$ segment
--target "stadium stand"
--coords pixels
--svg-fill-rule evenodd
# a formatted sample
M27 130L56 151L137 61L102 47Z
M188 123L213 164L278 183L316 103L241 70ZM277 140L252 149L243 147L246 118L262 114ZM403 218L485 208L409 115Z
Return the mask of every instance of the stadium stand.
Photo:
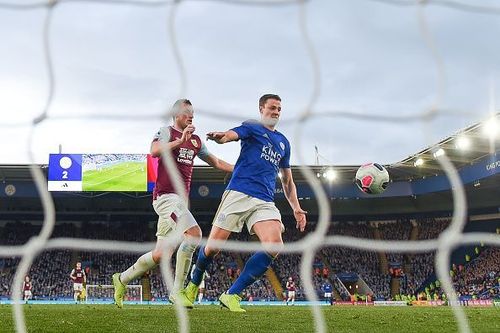
M399 278L401 283L398 295L391 295L391 272L381 270L380 257L377 253L334 247L327 247L322 249L315 259L311 272L318 295L322 295L321 287L326 280L330 280L340 299L345 301L351 299L351 295L360 292L351 290L348 295L339 277L347 273L355 273L366 283L373 298L381 300L400 299L402 295L426 298L440 298L442 293L437 282L423 285L433 273L434 256L433 252L405 257L396 255L387 257L389 263L403 264ZM34 299L59 299L72 297L72 289L69 273L76 260L80 260L87 272L89 284L109 284L109 278L112 273L130 266L136 259L136 254L93 252L47 251L38 256L30 270L34 286L33 291ZM465 265L456 265L452 267L453 281L460 295L472 299L482 299L496 297L499 293L500 265L500 249L481 247L479 255ZM128 222L119 224L106 222L80 223L59 223L54 230L54 237L77 237L89 239L105 239L124 240L142 242L154 239L154 223L138 223ZM205 298L210 301L215 301L220 293L224 292L238 275L248 254L220 252L210 269L206 282ZM373 238L377 228L384 239L409 239L412 226L409 220L381 223L353 222L332 224L328 234L347 235L363 238ZM24 243L32 236L39 232L40 224L17 221L13 221L0 226L0 244L5 245L15 245ZM305 297L299 274L300 255L285 254L278 257L274 262L272 267L283 287L289 276L293 277L297 286L297 300ZM266 276L248 289L243 296L248 300L281 300L283 295L279 295ZM418 239L433 239L449 224L449 219L426 218L418 220L413 224L418 230ZM1 258L0 263L0 298L8 298L11 292L10 286L19 259L9 258ZM168 290L164 284L159 269L155 269L149 275L151 298L165 300L168 296ZM286 242L296 241L305 235L290 227L286 231L283 237ZM239 235L239 240L250 240L249 234L245 233ZM131 283L140 285L141 281L135 281ZM410 267L407 272L404 267Z

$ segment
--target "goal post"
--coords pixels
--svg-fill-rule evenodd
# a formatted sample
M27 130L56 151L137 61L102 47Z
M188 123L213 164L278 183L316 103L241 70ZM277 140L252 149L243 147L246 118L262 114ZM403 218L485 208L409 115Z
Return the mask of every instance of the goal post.
M85 290L86 288L85 301L88 303L108 303L114 301L114 285L86 285ZM126 291L124 301L140 304L142 304L143 300L142 285L126 285Z

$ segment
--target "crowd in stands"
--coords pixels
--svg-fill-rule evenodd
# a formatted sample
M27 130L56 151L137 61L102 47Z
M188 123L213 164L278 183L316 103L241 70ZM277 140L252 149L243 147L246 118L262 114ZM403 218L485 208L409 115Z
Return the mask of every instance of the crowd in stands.
M387 240L406 240L410 239L411 225L410 221L406 220L400 220L391 223L379 224L378 227L382 239ZM395 265L403 263L403 254L399 253L387 253L387 259L390 265L392 264Z
M406 295L412 295L416 293L418 289L422 284L434 271L434 266L435 252L429 252L425 253L408 255L408 262L411 268L401 277L400 293ZM433 239L437 239L439 235L449 224L451 220L424 219L426 220L419 221L418 228L418 240Z
M378 256L376 252L363 251L350 248L338 247L328 247L321 250L321 253L334 273L355 273L363 279L371 289L375 298L382 299L387 299L390 295L390 279L387 274L380 274L380 265ZM373 239L373 228L368 224L364 223L360 224L356 223L346 223L344 224L333 224L330 228L328 233L334 235L340 235L361 238Z
M92 170L98 170L104 167L122 162L140 162L145 164L146 158L146 154L82 154L82 165L83 171Z
M450 273L452 277L453 284L458 296L462 299L485 299L498 298L500 295L500 248L486 248L481 252L479 256L466 265L457 265L453 264ZM443 295L443 291L439 281L435 281L425 289L425 293L428 298Z
M474 295L479 298L489 298L494 295L498 296L500 293L498 288L500 280L500 248L487 248L474 260L467 265L461 270L457 269L456 265L453 266L453 281L456 289L460 295Z
M29 274L33 281L33 292L36 298L49 298L72 297L72 286L69 274L76 260L80 260L87 273L88 284L97 285L110 284L110 276L115 272L124 270L136 261L138 254L122 253L68 251L59 251L42 252L34 261ZM343 273L357 274L368 286L374 299L391 299L391 274L381 271L379 253L334 246L321 249L315 258L311 272L318 295L322 295L322 288L327 282L333 286L334 294L347 301L350 297L349 291L338 276ZM500 253L498 249L486 249L479 257L464 267L457 266L453 269L455 286L462 295L477 295L477 297L490 297L498 294L500 267ZM155 223L104 223L68 223L58 224L54 230L53 237L74 237L88 239L101 239L142 242L155 241ZM239 275L243 264L251 254L222 252L216 258L211 266L205 279L206 288L205 299L214 301L224 292ZM388 261L400 262L403 268L400 279L401 283L401 294L414 294L422 284L434 271L434 253L430 252L425 254L387 256ZM333 223L327 233L370 239L374 239L374 228L378 227L382 239L395 240L409 240L412 227L408 220L400 223L375 225L368 223ZM284 253L279 255L271 266L283 289L289 277L294 279L297 288L296 299L305 299L304 287L300 275L301 253ZM40 226L17 221L0 226L0 245L17 245L25 243L40 231ZM268 276L264 276L244 292L243 298L257 300L281 300L282 294L277 296ZM16 267L19 262L19 258L0 258L0 297L8 297ZM418 239L435 239L449 223L449 220L428 219L418 222ZM153 299L167 299L168 291L158 268L150 272L151 291ZM294 227L289 227L282 236L286 244L300 239L306 234L298 232ZM243 241L255 240L245 232L235 237ZM208 235L209 225L204 227L203 234ZM434 293L439 293L439 287L434 284ZM172 267L175 267L175 255L172 259ZM140 284L140 281L134 281L130 284Z

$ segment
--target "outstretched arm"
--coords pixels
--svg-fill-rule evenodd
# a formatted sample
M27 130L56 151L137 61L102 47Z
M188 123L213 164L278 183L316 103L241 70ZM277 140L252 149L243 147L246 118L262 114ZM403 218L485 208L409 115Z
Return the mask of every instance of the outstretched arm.
M283 168L279 170L281 170L282 178L281 178L284 194L293 210L294 216L296 220L296 227L302 232L304 231L307 222L306 217L307 212L302 209L298 200L296 188L295 184L293 180L292 173L290 168Z
M239 140L239 136L236 132L232 130L229 130L225 132L211 132L207 133L207 140L211 140L214 141L219 144L223 144L228 142L235 141Z
M231 173L232 171L233 173L234 165L230 164L225 161L218 158L214 155L210 153L206 156L199 156L200 158L201 159L211 166L225 172Z

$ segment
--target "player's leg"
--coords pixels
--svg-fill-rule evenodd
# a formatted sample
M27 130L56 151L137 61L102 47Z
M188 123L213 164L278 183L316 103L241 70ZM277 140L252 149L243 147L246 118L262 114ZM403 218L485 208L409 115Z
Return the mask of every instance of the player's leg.
M175 228L175 223L170 217L174 210L177 206L178 200L171 195L162 195L152 202L153 208L158 215L157 232L157 242L154 249L138 258L136 262L126 270L120 273L116 273L113 275L114 295L115 303L119 308L123 307L123 300L126 290L126 285L130 282L142 276L146 272L154 268L160 263L162 254L165 250L164 247L163 240L171 230ZM170 248L165 251L172 251Z
M256 253L247 261L243 270L240 275L232 285L227 292L222 295L219 299L222 305L228 308L233 312L247 312L239 306L241 299L239 295L242 291L253 283L264 274L274 259L278 254L278 250L269 248L269 244L283 246L281 235L283 228L282 223L278 220L266 220L252 221L251 218L247 224L251 233L256 233L263 245L265 250Z
M203 295L204 293L203 289L200 289L198 295L198 304L201 304L203 299Z
M144 275L144 273L152 269L157 266L161 258L162 250L162 238L158 238L155 249L140 256L135 263L123 272L113 274L112 278L114 287L114 297L115 303L119 308L123 308L123 301L126 291L126 286L129 282L134 280Z
M191 283L198 287L201 283L205 272L213 260L214 256L219 253L220 250L216 244L214 244L214 241L224 241L228 239L231 233L231 231L226 230L214 225L211 230L210 234L208 238L207 245L199 249L198 257L196 263L196 267L193 273L193 277Z
M248 195L235 191L226 191L223 196L221 202L214 218L213 226L208 239L207 246L200 248L192 280L186 289L186 293L194 298L198 291L198 287L202 281L204 273L212 261L214 256L220 251L219 246L216 242L226 241L232 232L241 232L244 222L251 213L255 205ZM245 312L239 305L238 295L234 298L228 299L229 295L223 294L219 299L222 305L227 307L232 311Z
M191 266L193 254L202 237L202 233L200 228L197 224L192 226L184 232L184 240L180 245L177 251L176 258L176 264L175 273L174 284L172 292L177 293L182 289L187 278L188 273Z
M206 246L200 248L199 250L195 268L192 279L186 288L186 293L190 299L194 300L197 294L205 272L213 260L213 258L220 250L217 244L214 244L214 241L224 241L228 239L232 232L241 232L243 225L243 221L240 214L246 210L241 207L241 201L247 196L235 191L225 191L221 200L221 202L215 215L213 224Z
M158 239L156 245L155 249L140 256L135 263L127 269L121 273L119 273L119 280L121 284L125 286L134 280L144 275L144 273L158 265L159 261L161 260L162 250L162 239Z
M197 290L183 289L192 261L193 254L197 245L201 239L201 230L194 219L194 218L191 219L195 224L185 231L184 236L184 240L180 245L177 251L174 284L172 292L170 293L169 300L173 303L178 303L187 308L192 308L194 304Z
M199 287L203 280L206 271L212 262L215 255L219 253L220 250L216 244L214 244L214 241L223 241L227 240L231 233L231 231L226 230L214 225L212 229L208 238L207 245L199 249L198 255L196 263L196 267L193 273L192 278L184 290L185 295L193 304L199 291Z
M232 311L237 312L246 312L240 306L241 299L239 295L244 289L253 283L264 274L276 256L278 255L279 249L269 247L270 244L280 248L284 245L280 234L284 231L284 227L281 221L281 216L279 211L272 202L265 202L259 199L246 196L241 205L246 208L248 213L245 217L247 228L250 234L256 234L264 247L264 251L260 251L256 253L247 261L243 270L240 275L225 294L220 297L221 304L227 307Z
M272 262L279 252L275 249L268 249L268 245L278 245L280 248L283 244L281 235L282 229L282 225L280 221L276 220L265 220L257 222L253 225L253 231L258 236L264 247L264 251L260 251L256 253L248 259L242 272L238 278L229 289L227 293L230 294L240 294L245 288L249 286L265 273Z
M78 284L76 283L73 284L74 294L74 302L77 303L78 303Z

